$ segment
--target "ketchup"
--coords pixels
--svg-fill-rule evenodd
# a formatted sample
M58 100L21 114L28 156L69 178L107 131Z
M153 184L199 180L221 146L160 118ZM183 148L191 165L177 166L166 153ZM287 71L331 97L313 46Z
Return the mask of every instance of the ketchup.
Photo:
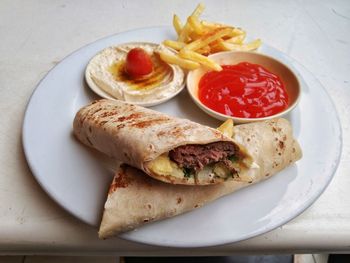
M257 118L270 116L280 112L287 108L288 104L288 95L283 83L279 77L258 64L254 64L246 62L242 62L235 65L223 65L221 71L215 71L207 72L200 80L198 93L199 99L204 105L217 112L230 116L246 118Z

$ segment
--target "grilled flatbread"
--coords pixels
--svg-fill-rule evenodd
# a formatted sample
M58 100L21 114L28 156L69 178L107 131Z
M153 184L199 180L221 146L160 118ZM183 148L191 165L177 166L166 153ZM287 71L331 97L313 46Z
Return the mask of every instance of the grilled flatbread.
M119 101L105 100L94 101L96 102L82 108L76 115L74 122L74 134L83 143L98 150L119 161L139 169L154 178L169 183L176 184L199 185L216 184L227 180L250 181L254 179L247 176L247 171L258 167L252 158L243 147L230 138L215 129L184 119L177 118L149 109Z
M219 184L203 186L196 186L174 185L161 182L150 177L140 170L127 166L121 166L116 173L110 188L105 206L102 220L99 231L99 238L107 238L138 227L148 222L159 220L177 215L194 209L225 195L229 194L247 186L257 183L274 175L278 172L301 158L302 154L299 144L293 137L291 125L286 119L277 119L268 121L241 125L234 127L234 140L242 144L253 157L260 168L251 170L253 181L238 181L230 180Z

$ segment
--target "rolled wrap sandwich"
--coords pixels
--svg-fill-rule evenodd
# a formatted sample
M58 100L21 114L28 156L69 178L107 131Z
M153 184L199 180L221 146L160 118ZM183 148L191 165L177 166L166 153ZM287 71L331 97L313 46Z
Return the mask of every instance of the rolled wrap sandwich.
M83 143L98 150L119 161L139 169L154 178L168 183L177 184L200 185L214 184L227 180L252 181L247 172L257 167L252 157L246 152L244 148L215 129L184 119L177 118L149 109L122 102L102 99L86 106L79 110L74 120L74 134Z
M219 184L204 186L194 186L172 185L154 179L148 176L141 171L128 166L123 166L118 169L111 185L105 205L102 220L99 231L99 238L106 238L138 227L146 223L170 217L192 210L205 204L244 187L257 183L274 175L279 171L301 158L302 154L299 144L293 137L292 133L292 129L288 121L284 119L276 119L263 122L240 125L234 127L234 140L239 142L246 147L247 151L252 155L259 165L259 169L254 169L254 179L252 182L226 181ZM239 210L236 215L239 216Z

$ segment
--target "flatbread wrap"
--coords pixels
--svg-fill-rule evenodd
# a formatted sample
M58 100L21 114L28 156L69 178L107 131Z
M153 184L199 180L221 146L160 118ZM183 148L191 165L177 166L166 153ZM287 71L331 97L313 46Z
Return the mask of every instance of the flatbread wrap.
M260 167L254 170L254 178L252 182L247 182L230 180L219 184L203 186L196 186L174 185L161 182L146 175L141 171L128 166L121 166L117 172L110 187L101 222L99 232L99 237L104 239L138 227L146 223L174 216L194 209L202 206L220 197L234 192L240 189L267 179L302 157L302 152L298 143L293 137L291 125L286 119L276 119L267 121L235 126L233 136L235 140L240 142L254 158Z
M251 179L246 172L257 166L252 158L243 147L217 130L188 120L172 117L160 112L123 102L103 99L92 103L79 110L75 117L73 126L75 136L83 143L98 150L119 161L139 169L154 178L169 183L176 184L199 185L216 184L227 180L250 181Z

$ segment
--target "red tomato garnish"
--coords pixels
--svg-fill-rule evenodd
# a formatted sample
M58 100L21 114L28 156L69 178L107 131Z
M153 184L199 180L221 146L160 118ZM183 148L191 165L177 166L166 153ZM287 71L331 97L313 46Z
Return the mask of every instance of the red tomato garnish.
M153 69L153 66L151 58L142 48L132 48L128 53L126 59L126 73L132 78L138 78L151 73Z

